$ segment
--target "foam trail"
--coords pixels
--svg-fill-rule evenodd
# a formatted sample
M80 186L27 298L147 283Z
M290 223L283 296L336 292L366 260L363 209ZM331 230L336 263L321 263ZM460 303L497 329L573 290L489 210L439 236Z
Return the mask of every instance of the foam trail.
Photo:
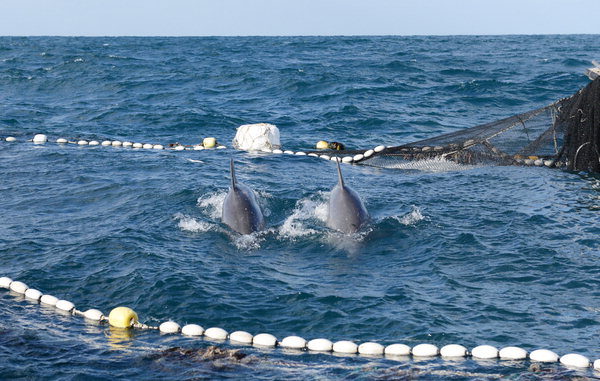
M207 222L200 221L190 216L187 216L181 213L178 213L173 217L177 220L179 220L178 227L184 231L197 232L206 232L214 229L215 225Z

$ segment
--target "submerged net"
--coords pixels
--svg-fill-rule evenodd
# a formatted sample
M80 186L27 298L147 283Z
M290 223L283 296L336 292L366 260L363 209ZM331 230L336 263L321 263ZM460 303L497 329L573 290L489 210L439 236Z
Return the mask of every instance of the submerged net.
M435 159L445 159L461 164L531 165L565 168L571 170L600 172L600 77L575 94L544 107L478 126L403 145L369 150L316 151L310 153L332 157L337 157L345 161L386 168L403 168L407 161Z

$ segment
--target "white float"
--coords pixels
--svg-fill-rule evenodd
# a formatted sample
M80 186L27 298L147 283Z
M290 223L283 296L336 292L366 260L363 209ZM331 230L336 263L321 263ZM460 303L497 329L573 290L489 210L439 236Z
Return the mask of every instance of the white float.
M379 152L383 151L385 148L385 146L381 145L377 146L373 149L373 151L378 153Z
M180 325L177 323L173 321L168 321L161 323L159 326L159 331L166 334L177 333L180 331Z
M14 137L7 137L5 140L8 142L15 142L17 139Z
M41 296L40 301L43 305L44 304L52 306L55 306L59 299L51 295L45 294Z
M352 341L342 340L343 341L338 341L334 343L332 348L333 352L340 353L350 354L354 354L358 352L358 345Z
M47 142L47 136L43 134L36 134L33 138L33 143L36 144L43 144Z
M235 342L247 344L251 344L253 341L253 335L248 332L244 331L235 331L228 336L230 340Z
M313 157L317 157L318 159L319 155L314 153L309 153L308 156Z
M205 149L204 146L200 145L194 145L193 148L193 150L203 150Z
M364 157L364 155L362 154L358 154L356 155L352 158L354 162L355 161L359 161L363 159Z
M147 144L143 144L142 148L147 149L151 149L153 148L153 144L145 143Z
M101 145L104 146L109 146L113 143L111 141L105 140L106 141L102 141Z
M58 138L56 141L56 143L60 144L64 144L68 143L68 140L64 138Z
M11 278L5 277L0 277L0 287L3 288L9 289L10 288L10 284L13 280Z
M307 154L305 152L299 151L295 153L295 155L302 156L306 156Z
M23 294L27 291L28 287L25 283L18 281L14 281L10 283L10 290L11 290L17 293Z
M173 148L173 149L177 151L181 151L185 150L185 147L181 145L178 145Z
M181 330L181 334L188 336L199 336L203 335L204 331L203 327L199 325L195 324L188 324L184 326L183 326Z
M255 335L253 341L253 345L268 347L273 347L277 345L277 341L276 337L270 334L266 333L262 333Z
M498 352L497 348L494 347L489 345L481 345L472 349L471 353L474 358L485 359L493 359L498 357Z
M510 347L505 347L500 350L499 352L499 356L501 359L508 360L522 360L527 358L527 351L521 348L512 346L508 346Z
M223 145L219 145L215 148L219 150L220 149L226 149L227 147Z
M467 348L461 345L457 344L448 344L450 345L446 345L440 349L440 355L443 357L465 357L467 354Z
M280 344L281 347L292 349L303 349L307 346L307 342L304 338L297 336L288 336L283 339Z
M555 352L545 349L540 349L532 351L529 355L529 357L532 361L543 362L556 362L559 360L559 356Z
M88 145L88 141L84 140L80 140L76 143L79 145Z
M371 150L368 150L364 153L364 157L367 158L373 155L374 154L374 150L370 149Z
M141 143L133 143L132 147L135 148L143 148L143 144Z
M26 290L25 295L26 298L31 299L37 301L39 301L42 295L42 292L36 289L30 288Z
M294 151L288 150L283 151L284 154L287 154L294 155Z
M83 314L83 316L87 319L95 321L100 321L102 320L104 316L102 312L96 309L87 309Z
M412 348L411 352L413 356L420 357L433 357L438 355L439 351L437 346L430 344L419 344Z
M277 154L281 154L284 152L280 149L274 149L272 152L272 153Z
M98 141L94 140L90 141L88 144L91 146L96 146L100 144Z
M367 342L360 344L358 347L358 353L359 353L363 355L383 355L384 353L385 347L382 345L378 343L372 342Z
M132 142L126 141L122 143L122 146L125 147L130 147L134 144Z
M593 368L596 370L600 370L600 359L598 359L593 362Z
M319 339L314 339L309 341L307 344L307 349L312 350L310 351L328 352L332 351L333 343L329 340L322 338L317 338Z
M153 149L158 150L163 150L164 148L164 146L159 144L155 144L157 145L153 145Z
M122 146L122 142L117 140L116 140L112 142L112 146L117 147L118 147Z
M227 338L228 332L221 328L216 327L212 327L207 329L204 333L205 336L211 339L220 340L224 340Z
M280 136L279 129L274 125L266 123L259 123L257 124L249 124L238 127L232 143L234 148L247 151L259 151L265 149L269 149L271 150L280 148Z
M578 354L570 353L572 354L567 354L560 357L560 363L567 366L581 368L585 368L590 366L590 360L586 357Z
M406 356L410 355L411 348L407 345L403 344L392 344L385 347L384 354L388 356Z
M328 155L322 155L319 157L325 160L329 160L332 158Z
M55 305L56 308L67 312L72 312L75 307L73 303L69 301L65 300L58 300L56 304Z
M341 163L351 163L353 161L353 157L351 156L346 156L344 157L343 157L341 161L343 162Z

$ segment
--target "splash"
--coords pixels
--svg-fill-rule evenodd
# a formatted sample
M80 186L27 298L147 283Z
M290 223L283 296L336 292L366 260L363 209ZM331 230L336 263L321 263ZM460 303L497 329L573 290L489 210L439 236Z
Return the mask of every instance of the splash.
M290 216L286 218L286 219L279 229L279 235L285 238L295 239L294 238L317 234L318 231L307 226L311 220L316 219L322 222L325 222L327 217L327 203L323 199L323 192L319 192L317 195L297 201L295 207Z
M222 214L222 206L228 191L221 191L219 192L209 193L200 197L197 201L197 205L212 219L217 220L221 220Z
M414 225L420 221L424 220L425 218L421 211L418 207L413 205L412 208L411 212L403 216L393 216L393 218L402 224L408 226Z
M214 225L210 223L198 220L190 216L187 216L181 213L178 213L173 217L177 220L179 220L178 227L184 231L197 232L206 232L214 229Z

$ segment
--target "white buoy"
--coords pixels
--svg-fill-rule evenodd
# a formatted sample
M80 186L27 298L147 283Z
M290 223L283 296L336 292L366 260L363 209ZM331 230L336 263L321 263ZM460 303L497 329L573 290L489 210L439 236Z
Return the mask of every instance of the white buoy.
M199 145L194 145L193 148L193 150L203 150L205 149L203 145L197 144Z
M450 345L446 345L440 349L440 355L443 357L465 357L467 354L467 348L461 345L457 344L448 344Z
M494 347L489 345L481 345L472 349L471 353L474 358L485 359L493 359L498 357L498 352L497 348Z
M302 156L306 156L307 154L305 152L299 151L295 153L295 155Z
M58 300L56 304L55 305L56 308L67 312L72 312L75 307L73 303L69 301L65 300Z
M587 357L577 354L576 354L570 353L572 354L567 354L560 357L560 363L567 366L582 368L585 368L590 366L590 361Z
M11 290L17 293L23 294L27 291L28 287L25 283L18 281L12 281L14 282L10 283L10 290Z
M385 148L385 146L381 145L377 146L372 150L375 152L380 152L384 150Z
M113 143L110 141L106 140L102 142L101 145L104 146L109 146Z
M364 355L383 355L384 353L385 347L382 345L378 343L372 342L367 342L360 344L358 347L358 353Z
M60 144L64 144L68 143L68 140L64 138L58 138L56 141L56 143Z
M343 162L341 163L351 163L353 161L353 157L351 156L346 156L344 157L343 157L341 161Z
M358 154L353 157L353 161L359 161L363 159L364 157L364 155L362 154Z
M236 331L232 333L229 336L230 341L246 344L251 344L253 341L253 335L245 331Z
M207 329L204 333L204 335L208 338L218 340L225 340L227 337L228 333L224 329L216 327L212 327Z
M7 137L5 140L8 142L15 142L17 139L14 137Z
M553 161L554 160L544 160L544 166L549 167L552 165Z
M31 288L29 288L25 293L25 297L32 300L39 301L42 295L42 294L39 290Z
M317 338L319 339L314 339L309 341L307 344L307 349L312 351L327 352L328 352L332 351L333 343L329 340L322 338Z
M173 148L173 149L177 151L181 151L185 150L185 147L181 145L178 145Z
M499 352L499 356L501 359L508 360L522 360L527 358L527 351L521 348L512 346L508 346L510 347L505 347L500 350Z
M283 339L280 344L281 347L292 349L303 349L307 346L307 342L304 338L297 336L288 336Z
M350 354L356 354L358 351L358 345L355 343L351 341L345 340L341 340L343 341L338 341L334 343L332 348L333 352L339 353Z
M264 148L260 150L261 152L268 153L272 153L272 149L268 148Z
M277 154L281 154L284 152L280 149L274 149L272 152L272 153Z
M84 140L80 140L76 143L79 145L88 145L88 141Z
M159 144L155 144L157 145L153 145L153 149L158 150L163 150L164 148L164 146Z
M114 147L118 147L122 146L122 142L117 140L113 141L112 142L112 146Z
M280 134L278 128L274 125L266 123L260 123L256 124L249 124L238 127L236 134L232 142L233 147L240 150L253 151L259 151L263 149L276 149L280 147Z
M133 143L132 147L135 148L143 148L143 144L141 143Z
M374 151L375 150L369 149L371 150L368 150L364 153L364 157L367 158L373 155Z
M538 159L534 161L534 165L536 166L540 166L544 165L544 161L542 159Z
M329 160L332 158L328 155L320 155L320 159L321 158L325 160Z
M122 146L125 147L130 147L134 144L132 142L126 141L122 143Z
M90 141L88 144L91 146L96 146L100 144L98 141L94 140Z
M0 288L10 289L10 283L14 281L10 278L6 277L0 277Z
M600 359L598 359L593 362L593 368L596 370L600 370Z
M438 355L439 351L437 346L430 344L425 344L427 343L423 344L419 344L414 347L413 347L411 351L413 356L418 357L433 357Z
M51 295L45 294L41 296L40 301L43 305L44 304L52 306L55 306L59 299Z
M96 309L89 309L85 311L83 315L87 319L95 321L100 321L102 320L104 316L102 312Z
M411 350L409 346L404 344L392 344L385 347L384 354L388 356L406 356L410 355L410 350Z
M33 143L36 144L43 144L47 142L47 136L43 134L36 134L33 139Z
M276 337L270 334L266 333L262 333L255 335L253 341L253 345L260 346L269 347L273 347L277 345L277 341Z
M143 144L142 148L147 149L152 149L153 147L153 145L148 143L144 144Z
M545 349L539 349L531 352L529 355L530 360L540 362L556 362L559 360L559 356L555 352Z
M177 333L180 331L180 325L177 323L173 321L168 321L161 323L159 327L159 331L166 334Z
M224 145L219 145L215 148L218 149L225 149L228 148Z
M188 324L184 326L183 326L181 331L183 335L190 336L199 336L203 335L205 329L201 326L196 324Z
M288 150L283 151L284 154L287 154L294 155L294 151Z

